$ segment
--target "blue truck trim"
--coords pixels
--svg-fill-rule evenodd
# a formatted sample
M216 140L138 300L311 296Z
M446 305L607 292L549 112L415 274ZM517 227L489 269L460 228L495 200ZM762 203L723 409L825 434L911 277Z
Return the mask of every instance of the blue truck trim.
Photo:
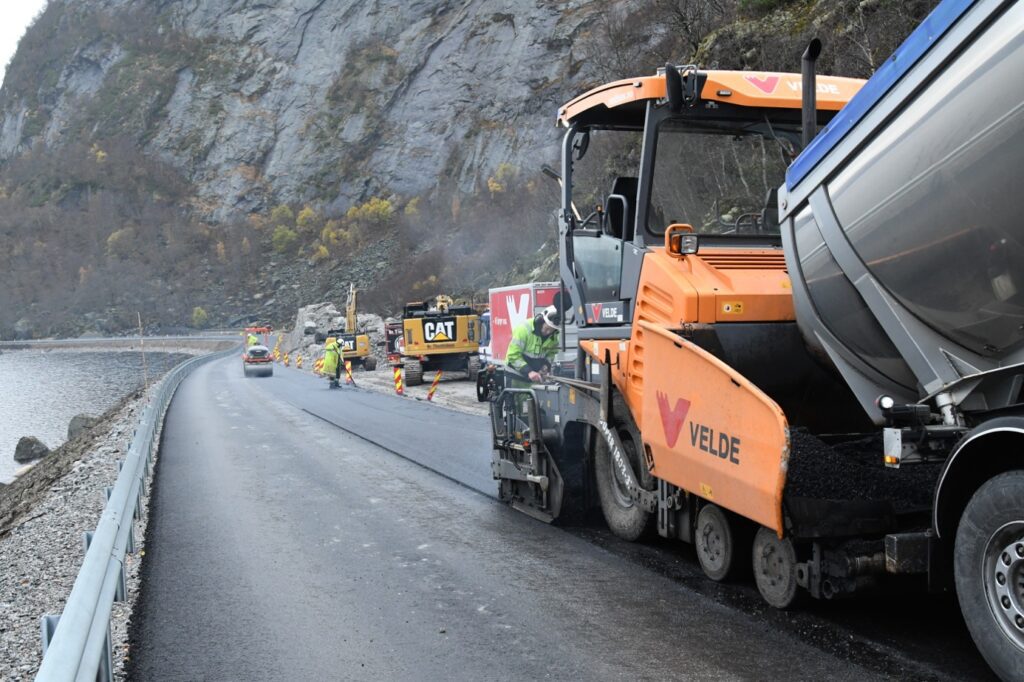
M977 0L943 0L871 77L862 88L814 139L789 167L786 174L786 186L790 190L796 187L857 124L931 48L945 32L950 29Z

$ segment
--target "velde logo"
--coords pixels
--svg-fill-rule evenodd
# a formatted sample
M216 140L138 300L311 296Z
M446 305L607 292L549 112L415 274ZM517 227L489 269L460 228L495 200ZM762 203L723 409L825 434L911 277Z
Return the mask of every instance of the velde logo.
M432 320L424 321L424 332L425 340L432 343L443 342L449 342L455 339L455 319L449 318L450 319Z
M656 394L661 419L668 447L674 447L682 431L683 425L690 407L690 401L681 398L677 399L674 407L670 407L670 398L659 390Z

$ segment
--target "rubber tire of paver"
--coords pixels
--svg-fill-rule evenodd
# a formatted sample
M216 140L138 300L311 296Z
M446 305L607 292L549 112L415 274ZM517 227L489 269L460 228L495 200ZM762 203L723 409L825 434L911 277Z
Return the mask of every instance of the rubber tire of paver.
M959 522L954 545L954 575L957 595L962 614L977 648L995 673L1003 680L1018 680L1024 669L1024 619L1020 612L1024 601L1024 470L1015 470L995 476L982 485L970 499ZM999 574L1003 576L1008 594L1000 594ZM1003 561L1008 558L1010 562L1008 567ZM1008 546L1009 552L1001 551Z
M479 357L480 356L472 355L467 358L467 372L469 380L475 380L481 369L481 361Z
M761 526L753 539L752 562L755 582L761 595L768 604L782 610L788 609L797 604L803 593L797 582L796 550L788 538L780 539L775 531Z
M369 356L364 359L363 364L362 362L364 371L374 371L377 366L377 358L373 356Z
M410 386L419 385L423 383L423 367L420 361L416 360L404 360L404 381L405 385Z
M594 468L597 490L603 515L610 529L617 537L630 542L640 539L653 524L655 516L630 499L618 479L608 444L603 435L597 433L594 455ZM643 444L623 402L616 395L615 414L623 416L623 423L615 427L623 446L625 456L629 461L640 486L647 490L655 490L656 483L642 459Z
M734 577L742 561L739 542L742 535L730 513L711 503L706 503L701 508L697 516L694 532L694 544L698 560L703 571L712 580L720 582Z

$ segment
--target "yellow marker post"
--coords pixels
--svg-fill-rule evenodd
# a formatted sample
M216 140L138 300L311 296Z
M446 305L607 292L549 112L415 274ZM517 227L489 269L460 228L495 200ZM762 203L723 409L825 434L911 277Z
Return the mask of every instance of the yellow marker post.
M429 390L428 389L427 400L431 401L436 391L441 378L443 373L439 368L436 373L435 377Z
M303 368L303 359L302 355L298 355L295 360L296 368L301 369Z
M355 384L352 374L352 365L351 361L347 360L345 362L346 384Z
M400 396L404 394L404 390L402 378L402 371L401 367L394 367L394 378L395 388L396 394Z
M289 355L290 354L286 353L284 355L283 363L286 367L290 366Z

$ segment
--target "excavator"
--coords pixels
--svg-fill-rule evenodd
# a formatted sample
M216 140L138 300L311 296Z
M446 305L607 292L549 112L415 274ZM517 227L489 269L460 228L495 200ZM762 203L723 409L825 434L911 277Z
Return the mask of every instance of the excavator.
M357 292L354 283L350 283L350 287L346 309L346 325L344 329L329 329L326 334L327 338L336 338L343 352L343 360L352 362L353 366L361 367L366 371L372 371L376 369L377 359L372 353L371 342L368 335L358 333L357 307L356 308Z
M492 398L493 471L502 501L545 522L572 522L599 512L614 535L632 542L652 534L692 543L703 572L714 581L730 580L747 569L767 604L786 610L805 598L832 599L878 588L895 579L935 593L955 589L971 637L1000 678L1020 680L1024 664L1024 232L1022 196L1015 184L1024 147L1024 43L1019 39L1024 12L1021 2L944 0L869 81L815 75L818 41L807 46L801 74L721 71L669 64L656 74L608 83L571 100L557 111L563 129L559 249L560 275L579 329L577 376L523 388L509 385Z
M472 306L457 303L449 295L441 294L427 300L407 303L403 310L400 364L402 363L405 383L410 386L423 383L424 374L438 370L460 372L466 372L469 379L475 381L481 366L479 351L481 333L479 316Z

